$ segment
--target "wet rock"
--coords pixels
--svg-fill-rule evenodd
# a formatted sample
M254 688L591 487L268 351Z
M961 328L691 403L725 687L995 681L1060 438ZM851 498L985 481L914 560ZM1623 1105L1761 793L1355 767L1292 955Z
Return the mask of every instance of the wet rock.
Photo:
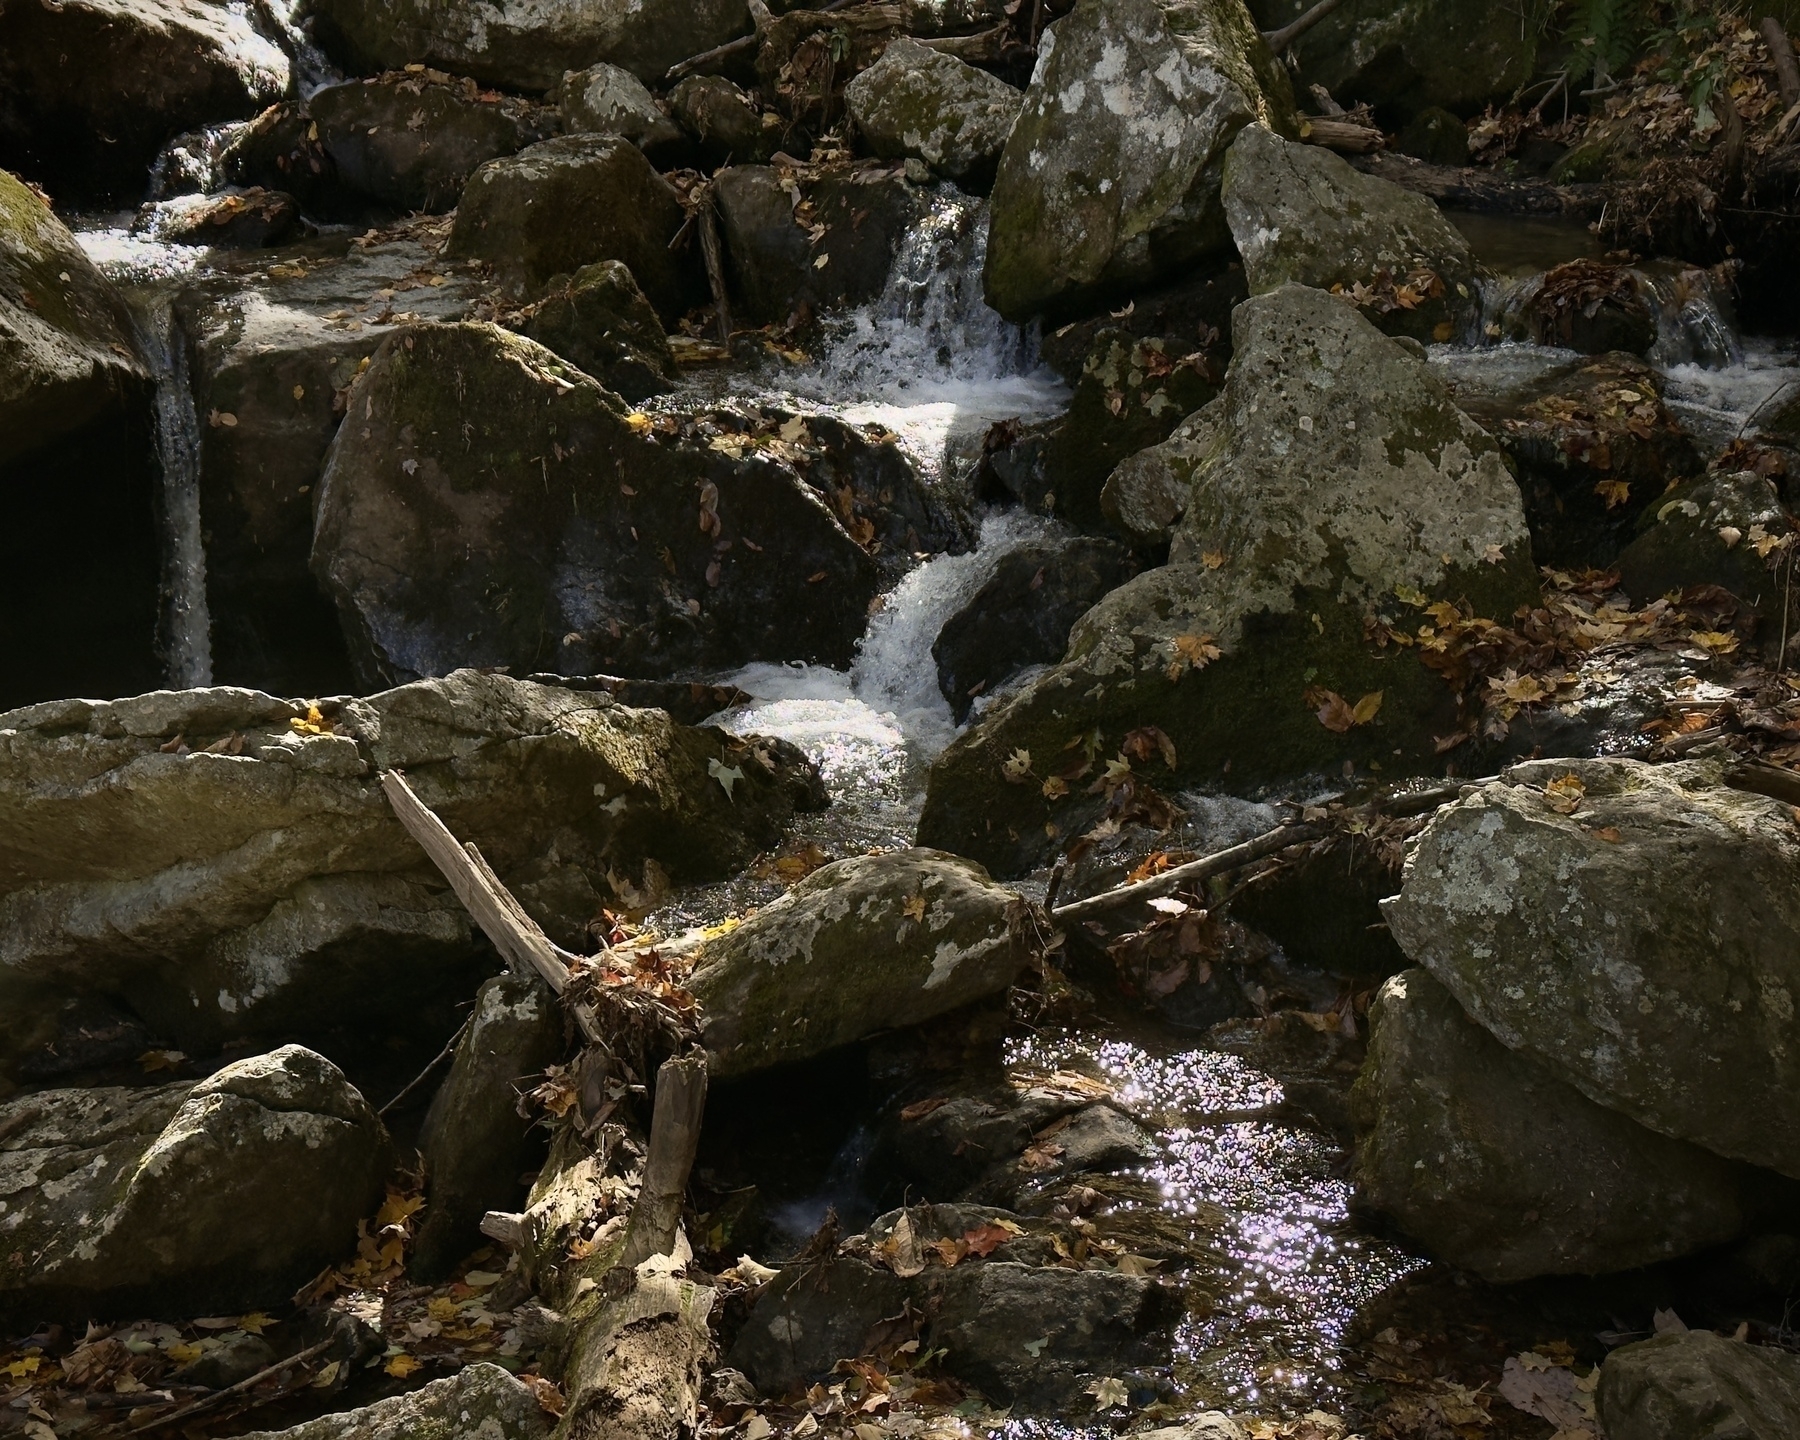
M1497 1038L1594 1100L1664 1134L1800 1177L1800 1126L1783 1100L1800 1082L1793 1037L1799 911L1790 877L1800 849L1786 806L1724 785L1721 760L1693 760L1658 767L1630 760L1530 761L1436 815L1414 844L1402 892L1384 907L1390 927L1410 959L1426 968Z
M1289 142L1261 124L1242 129L1226 156L1222 192L1225 211L1253 295L1291 283L1344 292L1380 330L1425 341L1447 341L1464 335L1479 319L1481 272L1465 239L1428 198L1355 170L1341 157L1321 146Z
M1108 332L1117 332L1134 340L1161 340L1179 346L1198 346L1207 350L1211 366L1222 374L1230 358L1231 314L1249 294L1241 263L1236 258L1180 283L1137 294L1125 306L1064 325L1044 335L1039 346L1042 360L1072 386L1078 386L1089 365L1110 343Z
M513 154L556 133L558 115L546 107L481 89L474 81L430 70L418 73L399 71L322 88L307 103L319 140L343 184L400 210L436 212L454 209L468 179L484 162Z
M307 212L319 218L334 218L357 201L337 186L335 166L324 148L303 105L284 100L263 110L225 145L218 157L219 172L228 184L247 188L259 188L293 194Z
M617 260L627 265L666 323L671 324L700 296L697 251L671 252L668 246L685 219L678 198L637 146L615 135L571 135L549 140L480 167L466 187L446 252L453 257L488 262L501 283L520 295L537 295L553 277L602 260Z
M567 676L539 672L526 678L536 683L610 694L622 704L634 708L653 708L665 710L680 723L697 725L727 709L747 703L751 697L737 686L693 681L667 681L641 680L605 675Z
M1021 902L1014 893L992 883L979 866L954 856L919 849L852 859L822 867L730 932L706 944L687 986L700 1004L711 1072L716 1077L739 1075L810 1057L881 1031L915 1025L1008 988L1025 960L1025 947L1012 933Z
M1410 119L1395 140L1394 150L1438 166L1461 167L1469 164L1468 130L1463 120L1440 106L1427 106Z
M1230 247L1219 189L1224 152L1242 126L1259 119L1288 132L1295 126L1288 83L1239 0L1126 0L1122 4L1085 0L1054 26L997 169L984 282L988 303L1008 318L1021 321L1039 313L1077 313L1111 294L1153 284Z
M498 1365L479 1361L447 1377L362 1408L325 1415L281 1431L252 1432L244 1440L385 1440L398 1435L410 1440L544 1440L553 1426L531 1389Z
M885 159L918 159L944 177L978 192L991 186L1000 155L1023 101L1020 92L996 77L906 36L891 42L878 62L857 76L845 89L846 106L872 151Z
M417 327L385 342L348 397L352 416L330 451L318 503L314 569L340 609L357 673L366 683L445 672L458 664L660 677L701 667L734 667L759 658L847 665L889 563L957 540L897 450L841 422L720 410L685 428L629 419L619 399L542 347L490 325ZM478 413L467 409L466 395L484 397Z
M214 677L221 684L243 685L273 694L320 695L347 692L355 684L335 612L310 573L314 494L332 437L341 422L345 395L359 368L403 317L453 321L467 313L477 289L468 276L444 267L427 244L399 238L335 253L310 251L207 278L177 298L176 314L187 343L190 380L199 420L201 507L207 533L207 583Z
M1159 1153L1152 1137L1140 1124L1109 1104L1095 1104L1084 1107L1071 1116L1067 1124L1051 1133L1043 1143L1053 1147L1054 1173L1065 1175L1085 1173L1102 1174L1122 1170L1155 1158Z
M684 80L670 93L670 107L683 129L699 143L707 159L715 164L758 165L766 163L783 145L784 127L775 111L760 111L748 94L724 76L691 76Z
M135 203L143 195L145 171L166 140L199 126L250 116L282 95L289 79L287 56L258 33L245 9L209 0L72 0L55 6L10 4L0 14L0 91L8 100L0 115L0 164L56 187L60 201Z
M645 82L654 83L676 62L750 32L749 12L742 0L605 0L596 4L555 3L498 10L476 0L310 0L316 35L330 54L352 68L367 72L421 62L510 90L541 94L555 87L567 71L603 62L623 67Z
M944 624L931 648L941 690L959 723L967 717L976 695L994 692L1009 678L1028 666L1054 662L1066 651L1070 626L1105 594L1119 585L1131 574L1130 558L1121 546L1103 539L1075 539L1027 544L1006 553L987 582Z
M761 1291L752 1312L726 1357L729 1364L744 1373L764 1394L777 1395L829 1373L839 1360L865 1355L870 1338L884 1322L900 1316L906 1308L910 1286L886 1268L847 1256L833 1256L816 1265L790 1265Z
M398 767L459 837L474 841L525 907L562 945L583 949L587 922L625 886L655 889L655 868L677 881L725 875L777 840L795 805L817 805L816 776L791 747L679 726L658 710L627 710L608 697L466 672L335 705L315 722L306 705L241 690L164 691L116 702L57 701L0 717L0 1066L24 1064L60 1026L68 998L97 997L140 1019L155 1035L191 1054L215 1053L226 1039L318 1034L349 1023L388 1036L441 995L468 995L488 968L461 907L393 818L374 771ZM734 776L729 795L714 771Z
M1346 7L1321 22L1294 44L1300 67L1309 83L1322 83L1340 102L1367 101L1384 114L1408 116L1435 105L1464 116L1492 101L1502 102L1535 74L1540 31L1475 0L1382 0L1378 3ZM1286 26L1311 7L1307 0L1255 0L1251 7L1258 24L1267 30Z
M524 1189L519 1178L542 1160L543 1144L533 1142L529 1121L519 1115L519 1088L565 1053L565 1013L542 981L534 976L503 975L483 983L449 1071L432 1102L419 1138L427 1181L427 1205L415 1236L409 1270L427 1284L448 1276L458 1261L482 1244L480 1221L489 1210L514 1211Z
M1747 1440L1770 1440L1800 1431L1800 1358L1786 1350L1727 1339L1707 1331L1682 1331L1619 1347L1606 1356L1595 1395L1596 1408L1609 1440L1709 1440L1740 1436Z
M233 1313L275 1303L354 1244L358 1225L379 1200L389 1160L388 1138L370 1106L334 1066L313 1052L292 1045L229 1065L196 1086L39 1092L0 1107L0 1240L0 1312L10 1324L51 1317L67 1320L226 1310Z
M670 389L678 376L675 360L658 316L626 266L617 260L583 267L562 284L553 283L546 296L507 321L508 327L553 351L628 401L638 401Z
M1641 274L1632 268L1580 258L1548 270L1521 298L1513 325L1520 338L1597 355L1614 350L1643 356L1656 342L1657 326L1649 288Z
M926 1196L946 1200L963 1194L995 1168L1004 1166L1023 1152L1035 1134L1080 1107L1078 1099L1041 1087L1019 1092L1006 1085L970 1094L952 1096L909 1119L903 1110L894 1120L888 1141L906 1180Z
M1173 745L1175 769L1140 746L1136 767L1144 783L1244 790L1269 781L1378 759L1388 774L1436 770L1435 739L1451 721L1449 687L1410 658L1381 658L1364 638L1360 616L1401 589L1468 598L1482 614L1510 614L1537 589L1518 492L1495 442L1455 406L1433 372L1338 299L1293 285L1241 304L1234 318L1235 355L1222 394L1163 442L1122 465L1107 488L1145 478L1188 503L1165 567L1145 572L1108 596L1076 624L1065 659L965 732L933 765L920 840L971 855L1004 874L1030 867L1056 832L1085 829L1096 807L1083 794L1098 763L1144 726L1157 726ZM1093 763L1067 747L1099 730Z
M1627 354L1612 354L1555 368L1531 381L1484 395L1459 393L1459 403L1497 438L1515 465L1539 563L1575 567L1604 566L1618 556L1649 507L1673 483L1701 467L1692 443L1663 403L1661 379L1651 367Z
M1650 500L1640 511L1639 534L1618 554L1617 565L1624 590L1641 604L1695 585L1718 585L1765 614L1779 607L1776 591L1783 548L1779 542L1791 533L1792 521L1769 478L1747 471L1714 473L1670 489Z
M167 243L227 248L262 248L287 242L301 233L303 224L297 199L283 192L254 187L242 191L190 196L148 207L133 229Z
M616 65L600 64L565 74L554 95L565 133L596 133L620 135L636 144L654 159L672 158L685 144L679 127L664 113L640 79Z
M1731 1240L1748 1228L1768 1177L1690 1144L1660 1135L1595 1102L1485 1032L1428 973L1413 968L1386 982L1371 1009L1368 1059L1351 1098L1357 1134L1353 1178L1358 1207L1383 1214L1425 1246L1432 1256L1500 1283L1553 1274L1598 1274L1637 1268Z

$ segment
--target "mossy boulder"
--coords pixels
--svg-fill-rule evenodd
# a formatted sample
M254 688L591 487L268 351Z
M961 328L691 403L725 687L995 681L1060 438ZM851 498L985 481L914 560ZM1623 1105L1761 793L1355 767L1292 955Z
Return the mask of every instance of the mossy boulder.
M1000 155L1024 100L1020 92L996 77L906 36L893 40L876 63L856 77L845 90L846 105L872 152L887 159L918 159L940 175L969 189L983 191L991 186Z
M8 1324L244 1311L285 1301L299 1285L354 1247L358 1225L378 1205L391 1157L388 1136L371 1107L335 1066L312 1051L293 1045L235 1062L196 1085L38 1092L0 1107L0 1316Z
M1364 617L1398 609L1399 593L1465 600L1481 615L1508 616L1537 593L1519 492L1494 441L1456 407L1431 369L1341 301L1319 291L1289 285L1241 304L1234 319L1234 358L1220 397L1116 472L1156 471L1163 489L1189 497L1166 564L1114 591L1076 624L1065 659L958 739L933 765L919 840L974 856L1000 874L1022 871L1091 819L1096 805L1085 793L1101 760L1120 749L1128 732L1155 725L1174 743L1175 770L1144 761L1146 782L1244 789L1376 760L1389 775L1436 770L1435 738L1453 726L1452 692L1408 650L1367 639Z
M1718 585L1763 614L1779 611L1780 568L1792 530L1792 519L1770 479L1751 471L1712 473L1671 488L1641 509L1639 532L1617 556L1617 565L1625 592L1642 604L1695 585Z
M552 97L558 107L565 133L598 133L623 135L656 159L675 155L682 147L683 137L679 127L661 110L651 92L636 76L618 66L603 63L565 74Z
M839 861L814 872L773 903L705 946L687 984L699 1004L710 1069L715 1077L738 1076L805 1059L883 1031L917 1024L1009 988L1028 955L1016 928L1025 904L1015 893L993 883L979 865L956 856L918 849Z
M1596 1408L1609 1440L1767 1440L1800 1433L1800 1355L1772 1346L1754 1345L1708 1332L1683 1330L1620 1347L1606 1357L1595 1392Z
M1660 1134L1600 1105L1486 1033L1426 971L1412 968L1386 982L1371 1007L1368 1055L1351 1097L1357 1139L1352 1174L1357 1208L1381 1214L1424 1245L1431 1256L1500 1284L1550 1274L1599 1274L1637 1268L1732 1240L1746 1229L1773 1191L1772 1176Z
M360 1408L323 1415L281 1431L253 1432L243 1440L389 1440L402 1435L407 1440L545 1440L553 1425L532 1389L495 1363L477 1362L447 1377Z
M1002 153L994 186L984 284L988 303L1010 320L1083 313L1114 294L1172 278L1231 245L1219 192L1224 153L1241 127L1259 119L1288 134L1296 127L1289 84L1240 0L1082 0L1047 32L1022 110Z
M748 93L725 76L698 76L684 78L669 95L670 109L688 136L698 143L705 157L715 164L762 165L782 149L788 128L775 111L760 109Z
M557 137L481 166L466 185L446 252L454 258L487 262L502 285L518 296L538 296L552 278L607 259L624 262L669 326L705 293L697 246L674 252L669 246L686 219L678 197L637 146L620 136L582 134Z
M1658 1132L1800 1177L1800 1040L1794 996L1800 989L1800 893L1792 883L1800 845L1788 805L1725 785L1721 760L1695 760L1662 766L1621 759L1528 762L1432 817L1408 859L1402 892L1383 906L1391 930L1413 963L1425 966L1495 1038L1592 1099Z
M1260 124L1242 129L1226 155L1222 192L1225 211L1251 293L1260 294L1289 283L1348 293L1376 326L1387 333L1440 342L1462 337L1476 325L1480 314L1482 272L1467 242L1429 198L1355 170L1340 156L1320 146L1290 142Z
M507 321L508 327L548 348L630 402L669 390L678 377L674 356L658 316L624 263L607 261L582 268L562 283L553 283L546 296Z

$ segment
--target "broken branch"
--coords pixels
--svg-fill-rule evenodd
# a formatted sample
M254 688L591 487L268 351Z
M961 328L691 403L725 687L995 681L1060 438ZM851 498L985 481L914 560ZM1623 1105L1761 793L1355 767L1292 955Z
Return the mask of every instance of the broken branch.
M1277 30L1262 32L1264 39L1275 54L1279 55L1291 45L1338 8L1343 0L1320 0L1313 7L1298 17L1288 25Z

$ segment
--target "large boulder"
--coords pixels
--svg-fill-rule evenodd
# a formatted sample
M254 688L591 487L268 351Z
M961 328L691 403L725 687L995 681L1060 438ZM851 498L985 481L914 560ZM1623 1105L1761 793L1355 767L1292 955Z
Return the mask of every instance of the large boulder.
M556 133L560 118L554 110L480 88L471 80L434 71L401 71L325 87L313 95L307 104L321 144L342 183L381 202L408 211L446 211L454 208L469 177L486 161L513 154Z
M1253 295L1290 283L1346 293L1382 331L1441 343L1463 337L1480 322L1482 273L1466 241L1428 198L1354 170L1343 158L1320 146L1289 141L1263 125L1249 125L1238 134L1226 156L1222 189L1225 213Z
M1749 1344L1704 1331L1679 1331L1621 1347L1607 1355L1595 1393L1596 1408L1609 1440L1776 1440L1800 1433L1800 1356L1781 1348Z
M1370 1048L1351 1103L1357 1132L1353 1178L1358 1207L1381 1213L1422 1243L1434 1257L1498 1283L1549 1274L1595 1274L1635 1268L1735 1239L1751 1221L1771 1177L1690 1144L1658 1134L1602 1106L1487 1034L1427 972L1413 968L1385 982L1370 1011Z
M697 75L684 78L670 93L668 106L684 131L698 143L705 159L713 164L762 165L782 149L788 128L779 112L759 108L750 95L724 75Z
M453 257L486 261L509 291L528 296L540 293L552 278L602 260L624 262L669 326L701 295L697 245L676 253L669 247L685 218L679 199L638 147L619 135L576 134L548 140L482 166L466 185L446 252Z
M857 76L844 91L847 108L874 154L891 159L918 158L942 176L968 188L984 189L991 185L998 160L1022 105L1021 93L995 76L904 36L890 43L877 63Z
M687 984L700 1006L711 1071L717 1077L734 1076L804 1059L881 1031L917 1024L1008 988L1026 959L1025 947L1015 932L1023 902L1015 893L992 883L977 864L927 849L846 859L821 868L729 932L707 943Z
M750 32L750 19L745 0L556 0L525 6L502 6L479 0L309 0L316 32L329 53L364 72L423 62L503 88L540 93L553 89L566 72L605 62L621 66L646 82L658 81L676 62Z
M727 411L663 431L548 350L493 326L423 326L386 341L349 395L350 417L331 450L318 499L313 566L339 608L358 674L366 684L441 673L462 665L648 677L766 659L848 664L882 580L914 550L945 548L955 538L897 449L827 417L770 419Z
M280 1431L249 1432L242 1440L427 1440L545 1440L553 1425L532 1388L495 1363L477 1362L445 1378L357 1409L327 1414Z
M1793 883L1800 845L1790 806L1725 785L1720 759L1656 766L1620 758L1525 763L1433 817L1408 859L1402 892L1383 907L1391 930L1411 960L1427 968L1489 1032L1591 1098L1661 1133L1800 1177L1800 1044L1795 999L1800 990L1800 892Z
M1654 495L1639 513L1639 532L1616 557L1623 589L1641 605L1691 586L1718 585L1765 614L1779 610L1780 568L1787 550L1781 541L1791 533L1792 520L1772 480L1753 471L1716 471Z
M230 1064L197 1085L38 1092L0 1106L0 1320L10 1324L247 1310L284 1301L297 1285L346 1254L380 1198L390 1158L388 1137L373 1110L336 1067L310 1050L293 1045Z
M1163 442L1122 465L1107 486L1155 490L1185 509L1165 567L1146 572L1110 594L1076 624L1065 659L963 734L933 765L919 841L971 855L1006 875L1031 866L1058 834L1086 828L1097 804L1086 796L1100 761L1118 751L1111 787L1138 765L1144 782L1222 786L1237 791L1375 759L1390 775L1436 769L1436 738L1455 727L1453 692L1409 650L1382 649L1364 630L1367 613L1411 614L1397 596L1465 599L1482 615L1508 616L1537 589L1518 492L1496 443L1456 407L1431 369L1337 298L1292 285L1241 304L1234 316L1235 355L1222 393Z
M566 73L554 93L565 133L600 133L621 135L655 157L680 148L683 138L679 127L661 110L649 89L633 74L617 66L603 63Z
M998 163L984 281L988 303L1010 319L1091 309L1108 295L1179 273L1231 245L1219 192L1224 154L1240 128L1258 119L1290 134L1295 125L1288 81L1240 0L1082 0L1047 32L1022 110Z
M0 164L57 188L59 199L134 203L143 195L148 167L164 143L183 130L254 115L286 90L290 66L284 53L257 31L245 7L214 0L71 0L58 4L14 3L0 11Z
M605 261L581 268L517 314L503 317L506 326L546 347L630 402L672 389L678 374L672 350L657 314L625 265L617 261Z
M398 767L459 837L474 841L531 914L562 944L579 948L601 904L620 904L615 887L656 889L656 869L676 880L725 876L777 840L795 805L823 803L812 768L790 747L677 725L661 711L625 709L609 697L467 672L312 711L307 705L240 690L163 691L116 702L61 701L0 715L0 1065L10 1070L41 1052L88 1000L106 1000L141 1020L156 1037L191 1054L214 1053L227 1039L320 1035L347 1024L389 1034L439 994L470 994L488 965L460 905L392 816L375 771Z

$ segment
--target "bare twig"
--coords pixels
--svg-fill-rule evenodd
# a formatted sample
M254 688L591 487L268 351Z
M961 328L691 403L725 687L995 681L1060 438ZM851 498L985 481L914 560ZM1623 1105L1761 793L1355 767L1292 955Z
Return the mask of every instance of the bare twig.
M383 1117L400 1105L424 1085L442 1063L453 1056L458 1045L472 1024L473 1014L464 1019L463 1023L438 1054L423 1068L421 1072L377 1112L379 1117Z
M713 183L708 181L697 188L691 203L699 232L702 255L714 304L716 326L719 343L728 348L731 342L732 324L724 260L724 251L714 201Z
M1264 39L1275 54L1280 54L1338 8L1343 0L1320 0L1317 4L1284 27L1273 31L1262 32Z
M1800 806L1800 772L1752 758L1728 766L1724 773L1725 783L1732 788L1769 797L1793 806Z
M213 1408L229 1399L248 1391L269 1378L318 1356L335 1344L338 1339L335 1335L302 1350L230 1386L200 1398L165 1415L145 1420L129 1428L127 1433L135 1434L168 1426Z

